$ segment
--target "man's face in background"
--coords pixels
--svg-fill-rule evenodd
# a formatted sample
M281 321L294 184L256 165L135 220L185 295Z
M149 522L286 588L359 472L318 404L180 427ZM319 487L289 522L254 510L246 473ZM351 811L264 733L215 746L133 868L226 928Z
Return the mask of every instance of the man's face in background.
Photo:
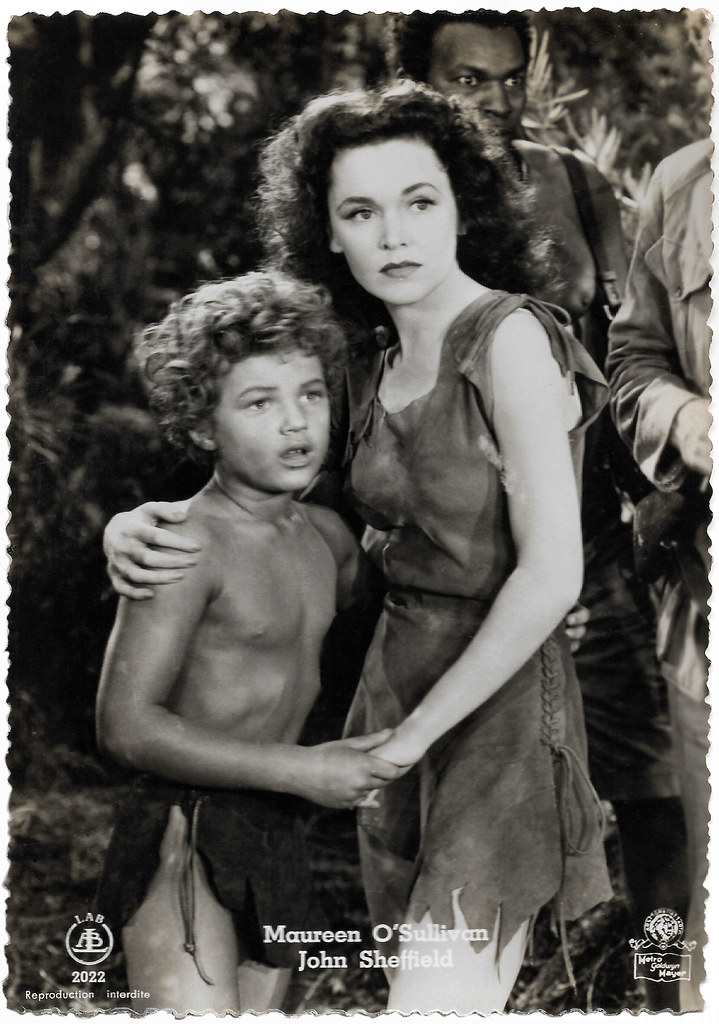
M526 100L526 61L519 37L512 27L488 27L467 22L453 22L441 25L433 35L427 84L445 95L458 97L468 101L481 112L492 119L500 131L511 139L518 135Z

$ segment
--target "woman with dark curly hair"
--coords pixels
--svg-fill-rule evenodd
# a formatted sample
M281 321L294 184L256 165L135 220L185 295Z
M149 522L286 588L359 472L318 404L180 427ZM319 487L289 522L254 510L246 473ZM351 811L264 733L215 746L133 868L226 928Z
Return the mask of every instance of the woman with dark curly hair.
M611 895L601 841L601 812L588 779L581 704L562 618L578 595L583 571L577 478L583 429L605 402L602 377L565 326L563 312L528 298L550 256L546 244L532 241L525 227L523 195L499 141L461 104L407 82L385 90L331 95L314 101L267 144L261 158L260 221L271 261L298 276L329 288L340 316L355 328L356 353L348 374L350 426L346 450L347 494L370 528L370 544L380 556L388 591L346 727L349 736L392 727L392 736L372 753L402 768L404 776L360 803L360 844L366 892L379 949L363 965L384 966L390 979L390 1010L485 1012L503 1008L518 972L531 922L541 907L553 900L559 926Z
M353 325L389 321L384 303L359 283L345 260L338 260L326 243L329 227L326 199L333 162L336 151L399 137L423 138L447 172L463 229L457 240L457 260L462 271L491 288L551 294L554 277L551 242L532 229L529 195L517 176L514 163L501 139L468 110L421 85L406 82L389 89L327 96L311 102L299 118L266 145L260 157L261 182L258 217L260 230L271 261L300 276L324 283L331 291L335 308Z

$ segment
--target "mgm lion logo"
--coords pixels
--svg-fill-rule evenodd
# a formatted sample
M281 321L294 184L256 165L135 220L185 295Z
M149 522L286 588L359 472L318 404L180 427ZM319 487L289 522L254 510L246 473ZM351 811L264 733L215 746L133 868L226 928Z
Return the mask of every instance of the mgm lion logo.
M673 909L661 908L652 912L645 920L643 928L647 940L665 950L672 944L681 939L684 929L683 919Z

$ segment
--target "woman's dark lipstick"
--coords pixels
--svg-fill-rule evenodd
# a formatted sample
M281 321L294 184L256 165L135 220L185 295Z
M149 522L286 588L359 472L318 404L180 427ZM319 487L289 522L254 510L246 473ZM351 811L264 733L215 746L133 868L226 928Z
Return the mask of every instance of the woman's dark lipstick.
M404 261L402 262L385 264L379 272L392 277L403 277L415 269L419 268L421 265L411 261Z

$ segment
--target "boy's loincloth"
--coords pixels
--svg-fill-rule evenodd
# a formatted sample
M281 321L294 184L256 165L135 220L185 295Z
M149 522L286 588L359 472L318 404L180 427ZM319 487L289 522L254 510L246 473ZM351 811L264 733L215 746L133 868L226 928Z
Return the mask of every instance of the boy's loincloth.
M160 864L160 851L172 805L180 805L188 821L188 857L199 855L215 899L231 913L241 949L253 960L274 967L293 967L297 961L297 945L273 940L273 933L322 928L324 921L315 898L303 823L310 805L292 795L258 790L225 790L190 787L150 778L141 778L120 807L96 897L96 910L103 914L118 943L123 929L141 905ZM186 892L181 894L187 947L194 944L194 924Z

